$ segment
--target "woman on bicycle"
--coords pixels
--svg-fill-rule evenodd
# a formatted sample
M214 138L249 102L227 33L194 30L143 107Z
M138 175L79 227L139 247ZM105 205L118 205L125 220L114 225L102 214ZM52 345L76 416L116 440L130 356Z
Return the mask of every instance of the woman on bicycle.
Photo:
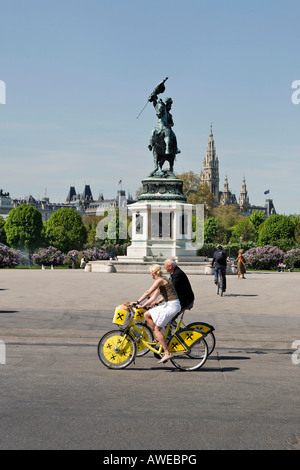
M137 302L132 302L132 304L137 304L137 308L145 299L149 299L141 306L144 308L149 305L153 305L155 300L161 295L164 299L165 303L152 308L144 314L144 316L148 324L153 331L156 339L162 346L165 354L159 363L165 363L172 357L161 329L165 327L170 320L182 309L176 292L171 282L167 278L162 275L162 271L159 265L156 264L151 266L150 271L152 277L154 281L153 285L141 296Z

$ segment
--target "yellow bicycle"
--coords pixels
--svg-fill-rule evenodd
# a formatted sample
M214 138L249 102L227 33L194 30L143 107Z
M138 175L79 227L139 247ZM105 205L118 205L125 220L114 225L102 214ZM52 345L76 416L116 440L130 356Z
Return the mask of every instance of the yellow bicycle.
M185 310L190 310L194 304L191 305L180 311L171 321L169 330L167 336L170 337L170 335L175 333L178 329L183 328L195 328L202 331L206 334L205 338L208 348L208 356L211 355L215 348L216 343L216 339L214 333L215 329L213 325L200 321L187 324L183 321L183 317ZM143 335L144 339L149 342L154 340L153 333L151 329L147 324L142 322L143 318L144 310L140 308L140 312L138 309L136 316L137 318L136 324L139 330ZM147 354L149 350L146 345L139 342L138 347L137 356L141 356ZM177 321L177 317L180 317L178 323ZM154 356L158 357L157 352Z
M132 307L128 304L124 304L115 309L113 323L118 325L119 329L107 332L100 340L98 344L98 355L101 362L107 367L111 369L122 369L128 366L134 361L137 356L142 356L151 351L158 357L162 357L163 353L162 346L154 341L152 330L149 327L145 322L144 317L145 309ZM196 321L193 326L189 326L181 328L182 321L185 310L180 313L180 319L178 324L171 326L171 321L166 327L164 334L170 351L172 355L171 361L175 367L185 371L189 371L196 370L203 366L206 361L209 354L209 350L206 340L206 332L197 328Z

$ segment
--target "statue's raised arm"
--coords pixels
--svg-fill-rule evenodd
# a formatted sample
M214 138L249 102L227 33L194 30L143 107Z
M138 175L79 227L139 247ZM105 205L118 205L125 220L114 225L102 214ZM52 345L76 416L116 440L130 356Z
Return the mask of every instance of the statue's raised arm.
M147 102L146 103L139 113L136 118L138 119L149 102L153 102L154 107L156 106L157 102L157 95L164 92L165 90L164 82L169 78L167 77L159 83L154 89L152 93L150 95Z
M157 95L163 93L165 90L165 85L164 85L168 77L167 77L159 83L154 89L150 95L148 99L149 102L153 102L154 107L156 106L157 102Z

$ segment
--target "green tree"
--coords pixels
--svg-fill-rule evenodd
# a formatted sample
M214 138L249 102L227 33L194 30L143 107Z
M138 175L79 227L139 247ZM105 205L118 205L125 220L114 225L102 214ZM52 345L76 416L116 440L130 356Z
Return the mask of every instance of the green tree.
M99 222L104 216L103 217L94 215L82 215L82 220L86 228L87 232L87 241L86 239L87 246L92 247L99 244L98 243L96 237L96 233L97 225Z
M214 211L214 217L218 218L224 226L225 228L230 229L239 222L239 220L243 219L243 217L240 212L240 210L238 206L230 205L219 205Z
M87 239L87 230L83 223L79 214L74 210L70 208L63 208L54 212L45 224L45 231L46 239L48 244L57 248L65 253L73 249L76 250L81 250Z
M259 234L259 230L261 226L264 222L264 211L256 210L255 210L250 214L249 219L252 224L253 228L253 238L256 242L258 240Z
M40 247L43 243L43 238L42 233L43 225L41 213L34 207L28 204L23 204L11 210L4 227L6 232L7 242L11 247L32 252L35 248Z
M5 229L5 221L3 217L0 217L0 243L7 244L7 241Z
M297 244L300 244L300 215L294 214L295 215L291 215L290 217L295 226L295 230L294 234L295 236L295 240Z
M238 207L233 205L221 205L215 208L213 213L215 218L219 219L219 230L217 236L218 240L215 241L218 243L225 244L229 242L232 236L233 228L238 222L244 218L241 214Z
M255 228L258 229L260 225L264 222L264 211L259 210L255 210L250 214L249 219Z
M266 219L260 230L258 243L262 246L267 245L271 245L275 246L280 247L279 245L285 244L285 246L287 241L289 246L295 242L295 225L289 216L275 214L277 215L272 215Z
M204 226L204 239L205 243L214 243L218 241L219 237L218 237L220 226L220 220L212 217L210 217L205 221Z
M244 217L244 218L240 220L237 224L233 226L232 232L232 236L231 240L234 242L238 242L241 236L244 242L245 241L251 241L254 236L254 230L253 225L250 220L249 217Z

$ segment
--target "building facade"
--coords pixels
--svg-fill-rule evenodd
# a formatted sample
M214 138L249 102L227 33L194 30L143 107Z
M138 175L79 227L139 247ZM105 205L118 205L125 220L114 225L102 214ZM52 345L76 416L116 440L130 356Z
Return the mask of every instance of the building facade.
M91 185L85 185L83 192L77 194L75 187L71 186L64 203L51 203L49 198L44 197L42 200L36 199L31 195L27 196L23 199L11 198L9 193L4 193L2 189L0 189L0 216L7 220L10 211L22 204L29 204L36 208L41 213L43 222L47 221L55 211L64 208L71 208L77 211L81 215L89 215L94 216L99 215L103 215L104 211L110 208L123 207L134 202L131 196L127 198L124 190L118 190L115 199L104 199L103 194L100 194L97 200L94 200L90 186Z

